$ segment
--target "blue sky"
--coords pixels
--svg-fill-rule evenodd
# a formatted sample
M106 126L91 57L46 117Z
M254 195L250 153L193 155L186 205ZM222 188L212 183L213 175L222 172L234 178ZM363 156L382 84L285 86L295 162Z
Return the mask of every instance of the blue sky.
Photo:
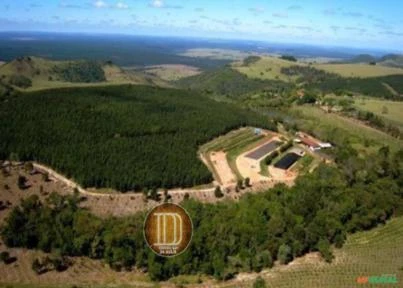
M264 0L202 0L59 0L0 0L0 30L80 32L162 35L261 40L272 42L285 42L354 47L379 48L403 51L403 0L340 0L336 1L322 0Z

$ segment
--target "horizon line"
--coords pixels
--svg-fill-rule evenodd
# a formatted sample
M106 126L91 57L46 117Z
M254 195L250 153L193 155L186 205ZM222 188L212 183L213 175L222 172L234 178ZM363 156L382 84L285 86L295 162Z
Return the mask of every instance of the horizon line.
M256 39L236 38L229 37L227 38L221 38L213 36L209 37L186 35L166 35L156 34L113 32L84 31L58 31L36 30L0 30L0 33L35 33L52 34L75 35L107 36L120 36L143 37L167 38L186 39L203 40L223 42L252 42L265 44L284 45L291 45L332 49L340 49L361 50L369 52L387 52L390 54L403 54L403 52L396 49L391 49L376 47L364 47L340 45L336 44L331 45L315 43L309 43L294 41L285 41L281 42Z

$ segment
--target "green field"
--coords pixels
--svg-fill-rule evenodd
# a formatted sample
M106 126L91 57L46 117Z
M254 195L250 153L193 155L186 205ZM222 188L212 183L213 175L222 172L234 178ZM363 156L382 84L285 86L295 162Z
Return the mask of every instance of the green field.
M354 105L361 110L368 111L380 116L390 122L396 125L401 129L403 129L403 102L395 101L381 100L366 98L359 98L361 99L356 99Z
M350 141L353 145L356 148L363 152L368 151L375 151L387 143L392 149L396 150L402 147L403 142L383 132L365 125L356 120L340 116L333 113L327 113L317 107L309 106L298 106L291 109L291 111L297 112L298 117L302 117L298 120L298 124L307 131L312 131L316 134L320 135L325 140L342 145L343 141Z
M290 77L286 75L281 73L281 68L288 67L295 65L306 65L304 64L296 64L298 63L288 61L273 57L261 57L261 59L254 63L250 64L247 66L243 66L242 63L237 63L233 65L233 69L234 69L246 75L251 78L266 80L281 80L287 82L291 82L297 79L294 77Z

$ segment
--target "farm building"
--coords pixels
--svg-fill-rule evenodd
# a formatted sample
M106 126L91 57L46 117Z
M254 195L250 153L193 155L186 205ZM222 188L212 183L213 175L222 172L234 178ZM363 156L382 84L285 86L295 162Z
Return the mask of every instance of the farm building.
M297 138L296 137L295 141L303 144L307 146L310 150L315 151L322 150L320 149L326 148L330 148L333 146L329 143L326 143L319 140L305 133L301 132L297 132L296 134Z

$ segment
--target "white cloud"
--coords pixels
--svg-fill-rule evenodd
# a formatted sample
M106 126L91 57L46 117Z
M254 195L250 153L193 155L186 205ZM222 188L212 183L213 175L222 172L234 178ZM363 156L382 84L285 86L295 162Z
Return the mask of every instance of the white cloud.
M164 6L163 0L154 0L151 2L151 6L156 8L160 8Z
M272 16L278 18L288 18L288 14L284 13L273 13Z
M104 8L108 7L108 4L105 2L101 0L99 0L93 3L94 7L99 8Z
M126 3L122 2L118 2L116 5L116 8L121 9L128 9L129 7Z
M252 8L249 8L249 11L255 14L260 14L265 12L265 9L261 7L256 7Z

